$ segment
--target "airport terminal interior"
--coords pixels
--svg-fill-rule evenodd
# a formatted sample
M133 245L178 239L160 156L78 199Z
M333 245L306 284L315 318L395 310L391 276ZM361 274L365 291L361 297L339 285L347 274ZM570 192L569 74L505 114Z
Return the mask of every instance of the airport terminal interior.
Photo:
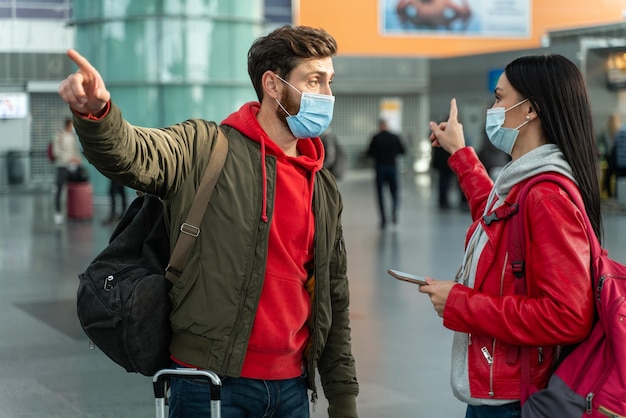
M34 188L18 186L0 189L0 274L2 278L0 336L0 418L36 417L91 418L147 418L155 415L151 378L127 373L96 349L92 351L75 314L77 276L106 244L113 226L100 223L110 212L105 200L95 199L93 219L55 224L53 218L53 188L41 186ZM348 256L348 269L351 293L351 317L353 348L361 391L357 401L361 418L400 417L460 417L464 415L464 405L454 398L449 387L451 331L444 329L429 300L411 284L395 280L385 272L389 267L442 279L452 279L461 260L465 231L470 221L469 213L462 209L440 210L437 205L436 188L429 174L404 173L401 178L401 205L398 223L381 230L378 225L372 171L355 169L339 182L345 205L343 220ZM626 213L620 206L606 204L603 208L605 239L604 244L614 258L626 263ZM322 395L312 418L327 417L325 400ZM453 193L450 200L458 204L458 196Z
M91 171L94 196L92 218L54 223L54 165L48 161L45 148L69 111L57 93L59 82L76 69L64 54L68 47L87 52L111 82L128 119L144 126L164 126L196 114L217 121L241 104L244 97L253 97L245 70L246 53L261 20L270 26L293 22L295 0L168 1L0 0L0 90L0 102L15 103L17 118L0 118L0 223L0 418L147 418L156 415L151 378L126 372L97 349L93 350L76 317L77 277L106 245L115 224L102 222L109 217L108 179ZM338 97L333 127L347 151L349 171L338 183L344 199L343 224L348 256L348 273L350 282L352 342L360 388L358 402L359 418L433 418L464 417L466 406L454 397L449 385L452 332L444 328L426 295L419 293L416 285L396 280L386 273L391 268L444 280L452 280L461 262L466 230L471 221L456 189L451 191L452 209L439 209L436 173L431 172L428 121L448 109L450 97L457 97L468 135L478 147L484 128L485 97L493 101L493 87L482 88L518 50L428 60L420 56L340 56L335 62L338 81L332 89ZM620 14L620 21L605 27L567 30L543 38L539 51L557 51L579 60L590 88L596 128L602 130L607 116L616 110L626 115L626 26ZM390 109L411 149L401 165L399 222L379 228L373 171L360 157L383 109ZM617 201L603 201L604 245L614 259L626 264L626 186ZM310 417L325 418L327 405L320 388L320 399ZM156 56L173 60L157 72L148 63ZM211 21L217 3L233 13ZM191 38L194 54L176 55ZM201 91L208 98L194 107L191 97ZM343 15L332 10L324 15L337 17L344 28ZM207 6L187 16L180 9ZM152 5L170 5L164 15ZM202 64L189 71L181 63ZM607 68L613 60L621 66ZM11 183L11 172L20 180ZM11 167L23 167L14 174Z

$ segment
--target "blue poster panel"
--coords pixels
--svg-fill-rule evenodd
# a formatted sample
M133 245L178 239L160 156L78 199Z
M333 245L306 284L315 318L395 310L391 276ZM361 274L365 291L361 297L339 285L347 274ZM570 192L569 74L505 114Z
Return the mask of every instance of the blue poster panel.
M378 0L379 10L380 31L382 35L421 36L445 35L452 36L466 36L492 38L529 38L531 34L530 21L530 0Z

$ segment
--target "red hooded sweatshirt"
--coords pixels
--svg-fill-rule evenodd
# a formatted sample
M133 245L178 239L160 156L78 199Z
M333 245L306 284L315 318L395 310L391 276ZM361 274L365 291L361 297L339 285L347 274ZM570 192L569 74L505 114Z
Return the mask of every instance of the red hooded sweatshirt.
M231 126L261 145L262 158L259 164L265 177L265 154L276 157L276 177L274 211L270 228L267 261L264 283L243 366L241 377L270 380L294 378L303 374L303 352L309 338L308 320L311 312L311 297L305 287L313 260L314 222L312 202L315 173L322 168L324 155L323 146L319 138L299 139L297 146L299 157L287 156L268 136L258 123L256 116L259 110L259 103L253 102L244 105L236 112L227 117L222 123ZM267 221L266 210L266 179L264 180L263 219Z

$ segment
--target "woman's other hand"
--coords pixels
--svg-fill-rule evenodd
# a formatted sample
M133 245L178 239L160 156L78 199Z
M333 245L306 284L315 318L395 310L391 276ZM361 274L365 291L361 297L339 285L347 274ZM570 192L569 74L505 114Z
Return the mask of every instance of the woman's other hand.
M429 295L432 304L439 317L443 317L444 309L450 292L453 286L457 285L457 283L452 281L440 281L427 277L426 280L428 284L419 286L419 292L424 293Z

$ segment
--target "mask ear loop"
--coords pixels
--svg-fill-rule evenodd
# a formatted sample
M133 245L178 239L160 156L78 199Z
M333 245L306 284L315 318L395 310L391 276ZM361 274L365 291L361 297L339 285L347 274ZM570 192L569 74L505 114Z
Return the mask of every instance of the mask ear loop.
M524 122L516 128L514 129L518 130L522 127L530 122L530 115L527 115L526 117L526 121Z
M276 73L276 77L289 86L295 90L301 95L303 93L294 86L288 82L280 76L277 74Z
M292 85L280 76L277 74L275 74L277 78L295 90L301 95L302 95L302 91L301 93L296 87ZM288 116L292 116L283 106L278 99L275 99L275 100L279 106Z
M507 109L505 109L505 113L521 105L530 100L527 98L512 106Z
M292 115L288 112L286 110L283 106L278 99L275 99L275 100L281 109L289 116L294 116Z

